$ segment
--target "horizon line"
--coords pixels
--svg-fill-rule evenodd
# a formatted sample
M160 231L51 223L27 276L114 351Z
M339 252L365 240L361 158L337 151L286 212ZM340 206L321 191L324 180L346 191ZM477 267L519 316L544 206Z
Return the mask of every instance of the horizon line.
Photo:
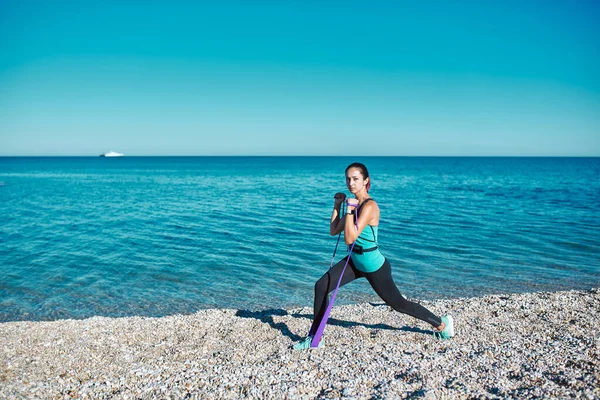
M310 157L314 158L321 157L336 157L343 158L354 157L405 158L498 158L600 158L600 155L257 155L224 154L220 155L130 155L126 155L118 157L107 157L110 158L132 158L155 157L177 157L181 158L220 157L287 157L294 158ZM47 158L51 157L60 158L106 158L99 155L0 155L0 158Z

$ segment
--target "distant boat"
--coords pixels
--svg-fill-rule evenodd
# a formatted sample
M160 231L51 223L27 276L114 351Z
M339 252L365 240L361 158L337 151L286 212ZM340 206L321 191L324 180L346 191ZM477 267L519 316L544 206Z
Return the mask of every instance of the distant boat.
M100 157L121 157L125 155L122 153L115 152L113 151L109 151L111 152L101 154Z

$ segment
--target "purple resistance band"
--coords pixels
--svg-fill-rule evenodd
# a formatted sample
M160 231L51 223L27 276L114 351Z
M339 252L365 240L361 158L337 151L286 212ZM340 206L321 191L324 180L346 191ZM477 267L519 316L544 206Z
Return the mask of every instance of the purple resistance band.
M322 319L314 336L311 342L311 348L317 348L321 339L323 333L330 313L332 308L342 279L344 275L345 270L348 265L355 242L353 242L349 252L348 258L343 269L341 274L339 278L331 299L326 309ZM330 269L332 268L334 260L336 250L339 243L339 239L341 236L341 232L333 254ZM355 215L355 225L358 231L358 226L357 215Z

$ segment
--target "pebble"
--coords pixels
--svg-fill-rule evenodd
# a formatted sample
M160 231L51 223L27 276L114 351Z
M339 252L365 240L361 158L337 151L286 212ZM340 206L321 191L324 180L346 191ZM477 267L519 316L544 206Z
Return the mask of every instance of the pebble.
M0 398L112 398L116 399L161 398L258 398L262 399L395 398L600 398L600 336L596 333L600 322L600 290L593 290L494 295L484 297L420 302L436 314L453 314L456 326L456 337L448 341L434 339L428 325L411 317L394 312L384 304L370 303L334 307L325 335L326 347L296 352L290 347L308 331L311 321L311 308L255 312L240 310L203 310L191 315L177 315L160 318L112 318L96 317L85 320L61 320L49 322L9 322L0 324Z

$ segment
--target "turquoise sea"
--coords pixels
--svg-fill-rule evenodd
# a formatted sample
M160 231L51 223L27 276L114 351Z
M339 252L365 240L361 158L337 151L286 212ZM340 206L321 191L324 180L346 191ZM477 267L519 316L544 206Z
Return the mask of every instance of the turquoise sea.
M0 321L82 318L94 316L161 316L210 308L263 309L311 306L315 280L328 269L336 239L327 233L334 192L345 190L344 168L353 161L365 162L372 176L372 197L378 200L382 214L379 239L382 252L390 260L397 285L406 296L415 299L454 298L489 294L589 288L600 286L600 158L306 157L2 157L0 163ZM365 280L346 285L338 294L338 304L378 300ZM345 247L339 247L337 258L344 256Z

